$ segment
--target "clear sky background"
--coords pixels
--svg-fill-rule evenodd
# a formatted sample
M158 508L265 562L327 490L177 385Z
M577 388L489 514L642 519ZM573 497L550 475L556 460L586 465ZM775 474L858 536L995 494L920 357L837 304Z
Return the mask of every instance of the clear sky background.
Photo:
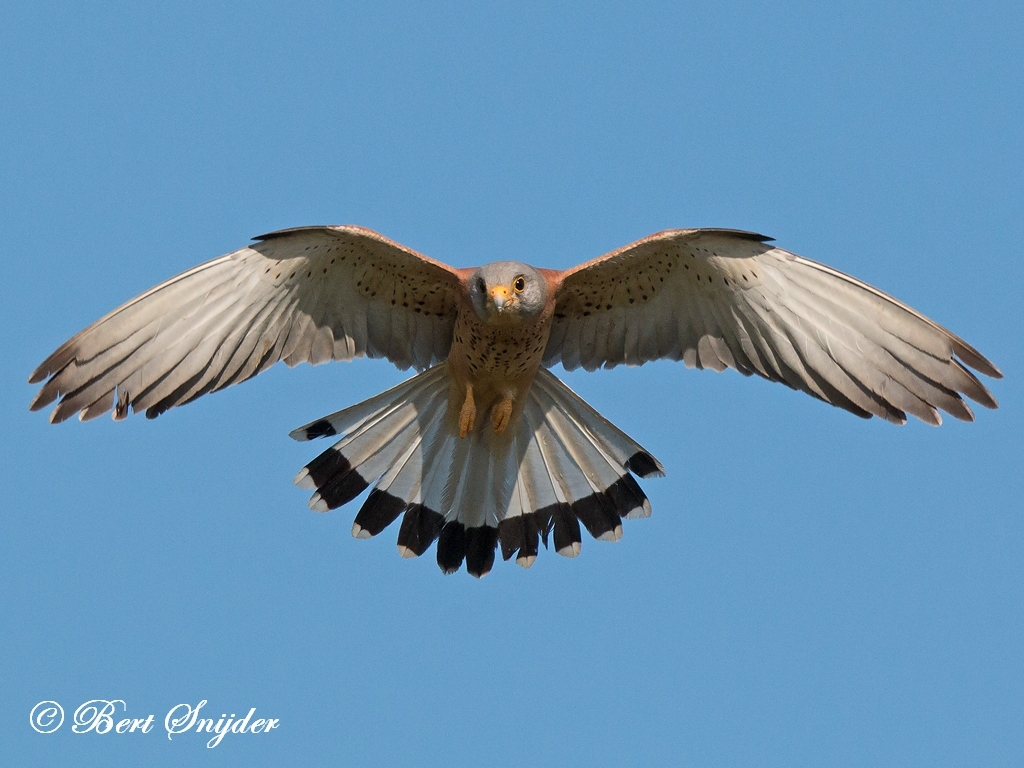
M1024 299L1024 5L1008 2L372 3L7 3L0 10L0 286L2 512L0 524L0 751L10 765L349 764L353 765L1018 766L1024 763L1024 536L1021 318ZM322 447L288 440L289 429L373 395L405 377L383 360L278 369L158 418L52 425L29 410L28 372L69 335L150 286L278 227L356 222L458 267L506 258L564 268L666 227L720 226L760 230L788 249L845 270L901 298L972 342L1007 374L990 385L1002 408L937 428L859 420L779 385L667 363L564 376L570 385L665 463L668 477L645 482L654 517L630 522L616 545L586 539L575 561L544 552L529 572L500 561L486 579L441 575L433 554L407 562L395 554L396 526L368 543L349 536L356 505L318 516L290 479ZM33 704L53 698L69 711L91 698L124 699L130 716L156 715L156 730L147 735L37 734L28 725ZM168 741L160 725L171 706L208 699L207 711L281 718L278 731L229 738L212 751L194 734Z

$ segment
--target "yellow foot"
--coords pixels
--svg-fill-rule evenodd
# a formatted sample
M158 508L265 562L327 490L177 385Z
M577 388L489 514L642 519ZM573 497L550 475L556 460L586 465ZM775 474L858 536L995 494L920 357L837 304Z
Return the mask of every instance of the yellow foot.
M471 385L467 385L467 389L466 398L461 408L459 420L459 430L460 438L465 438L467 434L472 431L474 425L476 414L476 409Z
M502 400L492 408L492 424L495 433L501 435L506 428L513 410L513 400L507 394Z

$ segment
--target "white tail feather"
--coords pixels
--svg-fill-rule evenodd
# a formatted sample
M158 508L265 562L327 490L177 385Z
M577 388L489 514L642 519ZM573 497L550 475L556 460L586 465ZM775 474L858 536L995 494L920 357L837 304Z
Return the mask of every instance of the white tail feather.
M316 490L309 505L320 512L343 505L371 486L373 491L357 515L352 531L357 538L370 538L402 516L398 545L403 557L421 555L438 536L437 560L446 573L457 569L465 559L468 571L480 577L490 569L499 540L505 560L515 554L517 562L527 568L535 561L539 537L545 544L553 531L555 548L561 555L576 556L581 550L580 522L598 539L614 541L622 536L621 518L650 515L650 505L629 472L647 476L664 473L660 464L638 444L615 427L545 369L538 372L518 418L502 435L495 435L487 413L479 414L474 430L461 439L448 412L450 377L443 363L371 399L295 430L291 436L302 441L321 436L341 436L337 443L305 467L295 478L296 485Z

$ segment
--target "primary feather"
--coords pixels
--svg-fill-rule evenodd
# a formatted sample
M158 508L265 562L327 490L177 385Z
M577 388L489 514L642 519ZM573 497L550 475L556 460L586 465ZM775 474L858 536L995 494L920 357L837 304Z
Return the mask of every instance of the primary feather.
M51 354L31 375L30 383L45 382L30 407L35 411L60 399L50 418L56 423L78 413L84 421L111 409L116 392L123 405L115 416L126 416L128 405L152 418L172 407L249 378L282 359L289 365L351 359L358 356L385 357L401 368L424 368L446 359L461 292L460 279L455 271L360 227L316 227L282 231L264 236L261 241L188 271L144 293L83 330Z
M544 364L591 370L659 359L681 359L689 366L722 371L727 367L784 383L861 416L875 415L896 423L904 423L908 412L933 425L941 423L940 409L962 420L974 420L961 394L988 408L996 407L996 400L964 364L997 379L1001 372L968 343L901 302L846 274L771 246L763 236L729 230L674 230L656 234L562 274Z

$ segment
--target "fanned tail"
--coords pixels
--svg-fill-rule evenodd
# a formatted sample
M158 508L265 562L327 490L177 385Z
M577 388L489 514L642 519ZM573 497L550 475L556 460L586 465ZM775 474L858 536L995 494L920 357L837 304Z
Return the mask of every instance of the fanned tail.
M375 397L291 432L297 441L337 435L342 439L303 468L294 479L298 486L315 490L308 505L317 512L337 508L373 487L354 521L352 532L358 539L375 536L402 516L397 545L403 558L422 555L436 539L438 564L446 574L457 571L465 560L468 572L479 577L491 570L499 541L503 558L528 568L535 561L541 540L562 555L574 557L582 547L580 522L595 539L615 541L622 537L622 518L648 517L651 506L631 473L644 477L663 475L661 464L545 369L539 371L518 418L501 436L494 433L486 413L480 414L473 432L461 439L448 408L450 376L443 363Z

